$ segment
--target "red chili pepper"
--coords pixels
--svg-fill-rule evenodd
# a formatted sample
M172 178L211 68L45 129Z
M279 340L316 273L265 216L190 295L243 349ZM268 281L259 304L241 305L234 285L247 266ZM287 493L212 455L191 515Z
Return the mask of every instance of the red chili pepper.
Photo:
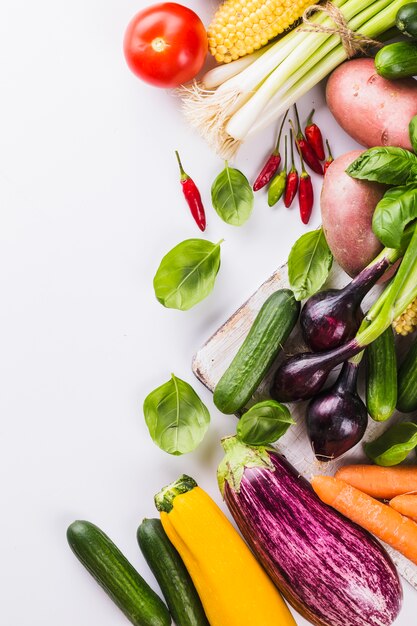
M294 159L293 140L293 134L291 129L290 134L291 152L292 166L287 176L286 187L284 197L284 203L287 208L290 207L296 195L298 188L299 179L297 170L295 167Z
M258 176L255 181L253 188L254 192L259 190L269 183L277 171L279 166L281 162L281 157L279 149L280 140L283 127L286 118L288 113L288 110L284 116L282 120L279 132L277 143L274 152L270 155Z
M329 143L327 139L326 138L326 143L329 155L328 153L328 155L327 159L324 164L324 173L325 175L329 167L334 160L332 155Z
M322 134L319 127L313 122L313 117L315 110L314 108L308 117L307 124L305 128L305 135L308 141L316 155L319 160L322 161L325 159L325 154L324 150Z
M185 172L182 165L178 151L175 151L180 170L180 181L182 185L184 195L193 217L201 231L204 231L206 227L206 217L199 190L194 182Z
M295 135L297 145L302 155L304 160L311 169L315 172L319 174L323 175L323 167L313 149L309 143L305 138L301 130L299 119L298 112L296 105L294 105L296 116L298 129Z
M298 147L302 170L300 178L298 194L300 215L303 223L307 225L311 216L314 201L314 194L310 175L306 171L304 165L303 156L300 148ZM290 123L295 133L292 122L292 121Z

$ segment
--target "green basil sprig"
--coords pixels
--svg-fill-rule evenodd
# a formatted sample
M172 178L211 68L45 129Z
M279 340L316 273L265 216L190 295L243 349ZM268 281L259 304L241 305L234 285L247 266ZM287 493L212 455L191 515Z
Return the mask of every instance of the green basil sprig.
M328 277L333 261L333 257L328 245L322 228L306 233L299 238L292 248L288 260L288 271L290 286L294 293L296 300L301 300L309 297L318 291L322 286Z
M405 186L401 186L393 188L387 191L384 196L376 206L373 217L372 227L375 234L385 246L393 248L400 247L404 231L407 225L417 218L417 183Z
M412 119L409 125L409 135L410 139L414 152L417 152L417 115L412 118Z
M230 225L239 226L245 223L251 215L254 202L254 195L251 187L247 179L241 171L230 167L226 161L224 170L217 176L213 183L211 190L212 204L221 219Z
M203 239L188 239L179 244L164 256L154 278L153 284L156 297L165 307L183 310L188 310L209 295L213 288L220 265L220 246L222 241L215 244Z
M192 451L200 444L207 430L210 420L210 415L208 410L192 387L186 382L172 374L171 380L152 391L145 399L143 409L146 423L153 441L163 450L174 455L181 455Z
M391 466L396 465L405 460L408 455L417 445L417 424L410 422L402 422L391 427L375 440L365 444L365 451L368 457L377 464L383 466Z
M265 445L277 441L288 429L294 422L287 407L274 400L267 400L256 404L243 414L238 423L237 428L237 435L240 440L251 445Z
M373 181L390 185L404 185L413 181L417 181L417 156L409 151L398 147L375 147L365 151L346 169L346 173L356 179Z

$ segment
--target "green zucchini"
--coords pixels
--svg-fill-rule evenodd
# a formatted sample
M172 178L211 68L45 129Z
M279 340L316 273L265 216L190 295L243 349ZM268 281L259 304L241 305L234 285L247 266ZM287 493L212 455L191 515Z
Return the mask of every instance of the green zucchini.
M412 345L399 369L398 376L398 397L397 406L398 410L404 413L409 413L415 411L417 408L417 336L413 341Z
M95 525L87 521L75 521L68 527L67 534L68 543L75 554L81 562L117 605L134 626L171 626L171 617L164 603L128 561L112 541Z
M293 292L287 289L283 289L275 292L267 299L261 308L247 336L232 362L223 375L214 390L214 403L221 412L228 414L235 413L244 407L268 371L272 364L295 325L299 315L300 303L295 300Z
M179 554L168 538L159 519L144 519L137 531L137 537L140 548L162 591L170 611L177 626L209 626L202 604L189 574Z
M417 42L402 41L387 45L379 50L375 58L375 65L377 73L383 77L389 79L395 79L417 75Z
M379 338L369 345L366 352L367 358L366 401L368 412L372 418L377 421L384 421L390 418L395 411L397 400L397 363L393 330L390 326Z
M417 2L410 2L401 7L397 13L396 18L396 26L403 34L413 38L417 38Z

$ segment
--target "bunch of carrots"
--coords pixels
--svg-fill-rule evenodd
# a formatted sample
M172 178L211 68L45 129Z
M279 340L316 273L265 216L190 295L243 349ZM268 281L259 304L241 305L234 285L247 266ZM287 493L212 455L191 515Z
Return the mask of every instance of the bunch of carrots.
M284 168L278 172L281 163L280 144L283 127L288 111L285 114L282 120L275 149L268 158L257 177L252 190L257 191L269 184L268 193L268 205L273 207L283 196L285 206L289 208L298 192L299 207L301 220L305 224L309 223L314 201L314 197L311 179L305 168L305 163L315 172L321 175L325 174L333 159L328 141L326 140L328 155L326 159L322 134L319 127L313 122L314 108L309 116L303 133L301 129L297 107L294 105L297 124L297 131L290 119L291 170L287 171L287 137L285 137L285 157ZM299 154L301 165L301 173L300 178L295 166L293 144L294 139Z
M387 467L367 465L351 465L339 469L334 476L315 476L312 480L313 488L322 501L331 506L354 522L361 526L417 564L417 467Z

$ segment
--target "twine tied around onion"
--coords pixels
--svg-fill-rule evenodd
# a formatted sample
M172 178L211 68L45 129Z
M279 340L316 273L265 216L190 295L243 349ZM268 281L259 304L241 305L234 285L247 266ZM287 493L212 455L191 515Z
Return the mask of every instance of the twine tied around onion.
M380 47L382 44L376 40L367 37L350 29L348 23L340 9L334 5L331 1L327 1L323 4L315 4L308 7L304 12L302 18L304 25L301 29L307 32L327 33L340 36L341 42L349 59L360 53L366 53L368 46L376 46ZM316 12L321 12L328 16L334 23L333 27L315 23L309 21L310 16Z

